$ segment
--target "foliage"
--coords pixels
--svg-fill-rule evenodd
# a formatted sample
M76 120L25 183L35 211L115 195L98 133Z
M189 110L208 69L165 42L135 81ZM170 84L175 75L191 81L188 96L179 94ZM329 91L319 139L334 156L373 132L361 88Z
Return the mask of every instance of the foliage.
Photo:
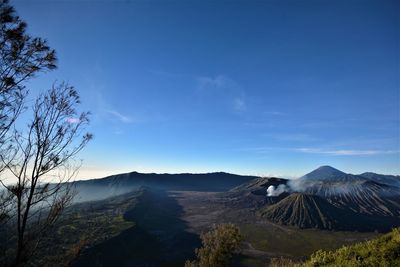
M271 261L268 266L269 267L290 267L295 265L293 261L292 260L281 257L282 258L275 258L271 259Z
M214 229L209 232L202 235L201 237L202 243L202 247L196 250L197 260L192 261L188 261L185 263L185 267L224 267L228 266L233 256L238 250L242 239L239 227L233 224L221 224L214 227Z
M400 266L400 228L396 228L389 233L379 238L349 246L345 246L335 251L318 251L311 256L310 260L299 266L304 267L330 266L332 267L347 266L362 267L387 266L387 267L394 266Z
M289 260L275 259L271 261L270 267L320 267L324 266L331 267L340 267L344 266L355 267L371 267L380 266L385 267L400 266L400 228L396 228L389 233L378 238L371 240L348 246L344 246L336 251L326 251L320 250L314 253L309 260L304 263L299 264L295 264Z
M34 76L38 73L56 69L56 58L55 51L48 46L45 40L26 34L26 30L27 24L17 16L13 7L9 5L7 0L0 0L0 149L5 144L6 134L23 108L23 101L27 93L24 83Z

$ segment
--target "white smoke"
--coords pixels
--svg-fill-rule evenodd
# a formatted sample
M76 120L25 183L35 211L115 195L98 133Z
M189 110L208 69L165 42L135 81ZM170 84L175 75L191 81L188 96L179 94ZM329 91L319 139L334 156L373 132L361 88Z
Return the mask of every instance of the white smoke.
M278 196L286 191L290 190L289 189L285 184L281 184L276 187L274 185L270 185L267 189L267 196L270 197L274 197Z
M292 179L287 182L287 185L292 191L297 192L302 192L306 191L307 187L310 187L316 184L316 182L311 182L311 181L307 183L304 180L300 179Z
M291 193L294 192L312 192L321 188L325 188L326 194L332 195L341 194L347 194L355 190L360 189L361 185L359 181L352 181L344 183L332 183L328 186L327 182L321 181L314 181L302 179L293 179L284 184L279 184L278 186L270 185L267 189L267 197L276 197L285 192Z

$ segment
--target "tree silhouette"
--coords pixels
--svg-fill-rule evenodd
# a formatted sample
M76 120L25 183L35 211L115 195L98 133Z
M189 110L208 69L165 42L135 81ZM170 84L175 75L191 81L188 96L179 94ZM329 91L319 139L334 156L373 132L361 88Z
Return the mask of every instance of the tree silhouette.
M55 51L48 46L45 40L36 37L32 37L26 33L27 24L17 16L13 7L9 5L8 0L0 0L0 150L6 144L6 134L20 113L23 107L23 101L27 94L25 82L39 73L55 69L56 67L56 58Z
M26 82L38 73L48 71L56 68L56 60L55 53L42 38L34 38L26 34L26 24L17 16L13 7L9 5L8 1L0 0L0 186L0 221L3 247L0 254L0 265L24 266L40 248L43 239L49 232L50 227L55 223L71 200L74 195L68 182L74 177L79 168L79 164L74 159L75 155L83 148L93 135L83 132L89 121L87 112L78 112L76 107L80 104L79 95L74 88L65 83L55 84L47 91L38 97L32 108L32 119L24 130L18 129L15 123L21 112L25 109L24 100L28 93ZM11 183L5 181L6 176L12 178Z

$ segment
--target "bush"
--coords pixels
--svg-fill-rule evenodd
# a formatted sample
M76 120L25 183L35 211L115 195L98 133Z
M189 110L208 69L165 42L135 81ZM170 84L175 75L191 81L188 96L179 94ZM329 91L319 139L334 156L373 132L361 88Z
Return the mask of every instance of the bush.
M209 232L201 236L202 243L202 247L196 250L197 260L191 261L186 261L185 267L224 267L228 266L234 254L237 253L242 239L239 227L233 224L221 224L216 226Z
M268 266L269 267L290 267L295 266L295 264L292 260L281 257L282 258L275 258L271 259L271 261Z

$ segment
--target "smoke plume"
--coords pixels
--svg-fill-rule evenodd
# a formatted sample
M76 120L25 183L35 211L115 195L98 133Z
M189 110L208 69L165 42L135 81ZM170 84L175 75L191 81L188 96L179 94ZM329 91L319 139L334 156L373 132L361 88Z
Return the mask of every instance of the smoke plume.
M275 197L280 195L281 194L286 191L288 191L288 187L284 184L280 184L280 185L276 187L273 185L269 186L267 189L267 196L271 197Z

